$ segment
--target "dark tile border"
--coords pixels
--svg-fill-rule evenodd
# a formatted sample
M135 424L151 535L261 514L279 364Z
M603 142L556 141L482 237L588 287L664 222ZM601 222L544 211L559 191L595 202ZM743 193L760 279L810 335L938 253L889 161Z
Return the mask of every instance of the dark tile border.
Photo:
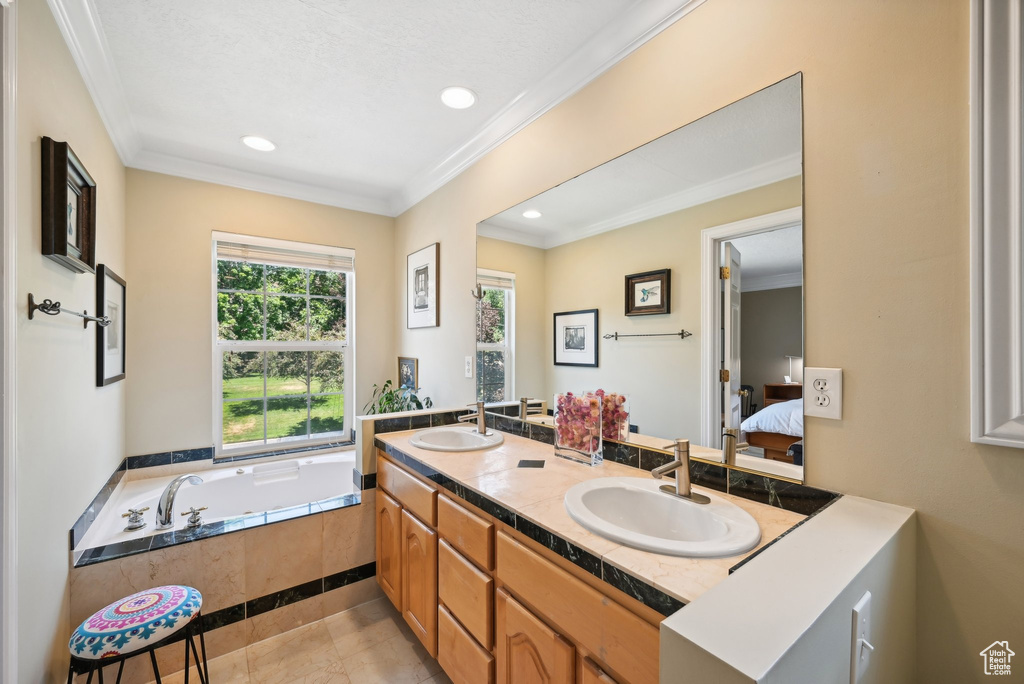
M602 579L609 584L663 615L670 616L687 604L663 592L617 567L601 560Z
M353 483L357 489L362 490L374 489L376 486L376 473L372 473L365 475L361 473L358 469L353 469Z
M323 589L324 593L376 576L376 566L374 561L351 569L325 576L323 579L324 584Z
M74 567L82 567L159 549L193 542L218 536L313 515L317 515L347 507L361 504L362 496L360 491L354 493L284 509L204 524L195 530L179 528L139 538L84 550Z
M114 471L86 509L69 530L69 550L73 550L77 544L85 535L114 491L125 475L128 466L125 458Z

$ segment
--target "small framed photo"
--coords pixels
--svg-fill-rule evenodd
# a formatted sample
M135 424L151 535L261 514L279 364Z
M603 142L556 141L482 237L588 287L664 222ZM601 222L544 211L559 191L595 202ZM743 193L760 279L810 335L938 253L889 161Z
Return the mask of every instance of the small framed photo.
M576 311L555 313L553 317L554 327L554 364L564 366L598 367L598 309Z
M418 359L409 357L398 357L398 380L399 387L404 387L415 390L419 389L418 378Z
M439 243L434 243L407 256L407 328L437 327L439 323L439 277L438 273L439 263Z
M42 182L41 186L42 206L42 254L77 273L95 272L96 184L81 162L67 143L55 141L44 136L41 141L42 161Z
M625 316L633 316L663 314L671 313L670 303L671 287L670 279L671 275L670 269L652 271L625 276Z
M111 323L106 326L96 325L97 337L97 386L103 387L125 379L125 338L126 284L124 280L103 264L97 268L97 317L109 317Z

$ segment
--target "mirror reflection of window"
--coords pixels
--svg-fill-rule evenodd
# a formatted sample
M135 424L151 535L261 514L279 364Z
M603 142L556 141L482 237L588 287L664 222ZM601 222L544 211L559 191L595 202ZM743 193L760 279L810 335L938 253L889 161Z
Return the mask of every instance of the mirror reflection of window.
M512 334L514 315L515 274L481 269L478 273L482 296L477 302L477 399L488 402L508 401L514 399L513 386L514 371Z

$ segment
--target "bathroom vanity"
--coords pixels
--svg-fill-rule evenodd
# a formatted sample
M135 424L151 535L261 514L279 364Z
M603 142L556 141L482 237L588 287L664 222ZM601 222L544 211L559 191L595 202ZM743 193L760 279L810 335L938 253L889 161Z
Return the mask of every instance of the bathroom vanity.
M628 548L587 531L570 518L563 503L566 491L580 482L606 477L650 478L649 472L610 461L594 468L555 457L551 445L505 433L502 446L484 451L449 453L420 449L412 444L416 431L387 433L376 437L376 555L378 583L422 643L457 684L524 681L645 684L659 681L660 622L723 580L742 561L803 520L805 515L720 493L756 519L762 534L755 550L728 558L695 558L667 556Z

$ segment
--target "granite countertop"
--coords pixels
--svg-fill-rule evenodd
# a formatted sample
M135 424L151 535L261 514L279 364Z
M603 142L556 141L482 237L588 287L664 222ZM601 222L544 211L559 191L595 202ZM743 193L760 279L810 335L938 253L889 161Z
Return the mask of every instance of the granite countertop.
M378 446L400 462L425 475L459 497L490 512L486 506L496 504L499 513L503 507L514 514L517 529L528 527L527 534L555 552L668 616L667 604L678 609L728 577L731 568L805 519L804 515L696 486L695 490L723 497L751 514L761 527L762 539L751 552L723 558L688 558L662 555L633 549L593 534L571 519L563 503L564 492L579 482L600 477L651 477L650 472L608 461L593 467L557 457L551 445L504 433L504 444L490 450L454 453L423 450L410 444L414 430L377 435ZM637 580L671 598L668 602L646 597L642 587L630 590ZM543 460L543 468L518 468L519 460ZM582 561L598 559L597 572ZM618 576L613 582L608 575Z

